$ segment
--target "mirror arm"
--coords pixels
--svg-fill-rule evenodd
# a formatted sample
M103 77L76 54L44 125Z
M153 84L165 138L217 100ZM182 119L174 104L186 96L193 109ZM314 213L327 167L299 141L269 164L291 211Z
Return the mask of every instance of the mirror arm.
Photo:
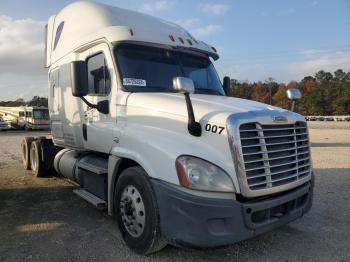
M291 111L294 112L295 111L296 101L297 100L292 100Z
M201 136L202 131L200 123L196 122L193 110L193 108L189 93L184 93L188 114L188 130L191 135L199 137L200 136Z
M86 105L87 104L89 107L97 109L100 113L107 114L109 114L109 111L108 100L101 101L96 105L91 103L84 98L86 97L80 97Z
M89 107L93 108L98 109L97 105L91 103L84 98L86 97L80 97L83 101L83 102L89 106Z

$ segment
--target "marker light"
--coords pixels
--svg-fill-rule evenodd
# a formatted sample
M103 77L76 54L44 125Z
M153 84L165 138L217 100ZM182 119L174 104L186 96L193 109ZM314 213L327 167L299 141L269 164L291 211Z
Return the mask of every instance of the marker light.
M184 44L184 40L180 37L178 38L181 43Z
M169 35L170 40L173 42L175 42L175 40L173 36L171 35Z
M192 41L188 39L187 38L187 42L192 46Z

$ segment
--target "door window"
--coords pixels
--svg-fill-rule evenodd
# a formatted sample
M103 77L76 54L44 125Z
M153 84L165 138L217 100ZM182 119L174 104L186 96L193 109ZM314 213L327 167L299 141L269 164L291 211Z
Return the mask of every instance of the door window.
M59 68L58 68L51 72L50 72L49 78L50 76L50 92L52 92L52 96L50 105L52 111L57 112L59 111L59 105L60 101L59 94L60 90L59 89Z
M110 92L111 86L110 75L107 66L106 60L103 54L104 53L100 53L96 55L89 58L88 58L87 62L88 80L89 91L89 95L99 95L103 96L109 94Z

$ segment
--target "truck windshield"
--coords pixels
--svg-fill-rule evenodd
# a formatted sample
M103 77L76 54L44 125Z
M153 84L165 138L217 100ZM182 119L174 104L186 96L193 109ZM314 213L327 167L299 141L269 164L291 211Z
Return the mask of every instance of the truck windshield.
M173 92L173 86L172 82L174 77L181 76L191 78L195 86L195 93L219 95L225 95L216 71L209 58L203 55L198 55L160 48L141 46L130 44L123 44L116 47L115 54L120 73L124 88L130 91L151 92Z
M37 109L33 110L33 118L36 119L40 119L49 120L49 113L47 109Z

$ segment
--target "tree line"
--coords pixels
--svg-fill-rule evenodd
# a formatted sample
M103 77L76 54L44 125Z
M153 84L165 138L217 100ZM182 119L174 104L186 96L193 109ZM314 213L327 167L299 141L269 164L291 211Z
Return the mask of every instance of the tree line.
M333 74L322 70L318 72L313 76L305 76L300 82L292 81L287 84L276 82L273 78L269 78L263 82L256 82L252 83L248 82L239 82L238 80L232 79L228 95L230 96L253 100L287 109L291 109L291 101L289 101L286 94L286 90L290 88L300 88L302 95L302 99L298 102L297 111L303 115L350 115L350 71L345 72L341 69L337 69Z
M21 106L41 106L48 107L48 100L46 97L34 96L31 100L27 101L21 98L19 98L14 101L0 101L0 106L18 107Z
M318 72L313 76L305 76L300 82L292 81L287 84L276 82L273 78L269 78L263 82L241 82L235 79L231 79L231 84L227 94L230 96L253 100L283 108L290 109L291 105L291 101L286 97L286 90L289 88L300 88L302 93L302 99L298 102L297 111L304 115L350 115L350 71L345 72L341 69L337 69L333 74L322 70ZM29 102L21 98L14 101L0 101L0 106L48 106L48 101L46 97L34 96Z

